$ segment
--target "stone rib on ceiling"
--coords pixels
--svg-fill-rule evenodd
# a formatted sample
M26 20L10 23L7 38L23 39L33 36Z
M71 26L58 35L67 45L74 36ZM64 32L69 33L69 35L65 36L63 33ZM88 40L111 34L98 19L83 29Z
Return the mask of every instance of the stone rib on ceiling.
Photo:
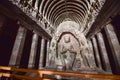
M84 21L86 14L89 14L87 13L89 2L90 4L89 0L42 0L41 3L40 11L43 15L50 23L56 27L63 21L67 18L68 18L80 24Z
M55 23L53 24L57 26L61 23L67 18L66 15L63 15L67 13L65 13L61 15L55 20L57 21L53 22ZM73 16L71 18L71 20L79 23L82 21L80 21L78 16L80 15L76 16L77 14L71 12L70 14L69 12L69 16ZM62 18L59 18L60 17Z

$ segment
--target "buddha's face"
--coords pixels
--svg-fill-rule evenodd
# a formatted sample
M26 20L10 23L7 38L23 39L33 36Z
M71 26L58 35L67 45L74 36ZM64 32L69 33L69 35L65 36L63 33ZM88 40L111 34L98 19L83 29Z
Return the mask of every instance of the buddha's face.
M70 41L70 36L69 35L65 35L64 38L65 43L69 43Z

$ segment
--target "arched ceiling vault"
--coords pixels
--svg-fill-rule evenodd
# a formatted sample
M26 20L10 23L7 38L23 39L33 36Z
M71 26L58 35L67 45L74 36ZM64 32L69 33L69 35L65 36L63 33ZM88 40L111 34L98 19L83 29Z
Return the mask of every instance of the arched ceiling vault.
M59 24L63 22L66 18L68 18L70 17L66 17L66 15L65 14L67 13L64 13L62 14L57 18L56 19L55 24L54 25L58 26ZM69 12L69 16L71 16L70 20L71 18L71 20L76 22L77 24L77 22L80 23L82 21L80 21L78 16L80 16L75 13L71 12L70 14ZM59 19L60 16L62 18Z
M84 10L84 7L79 5L76 5L77 3L76 4L71 2L67 2L66 6L67 5L66 7L65 4L61 3L63 4L58 4L61 6L56 6L56 8L50 11L48 16L53 15L55 14L53 13L60 11L62 9L69 9L70 7L73 8L73 6L75 10L76 9L80 11L84 14L86 10ZM51 12L52 12L52 13L51 14Z
M89 2L90 4L89 0L42 0L41 3L40 11L45 18L52 24L56 27L63 21L64 21L65 18L70 18L70 19L75 21L75 22L79 23L83 21L87 13ZM70 14L72 13L75 15Z
M68 14L71 12L78 14L79 16L78 15L79 20L83 20L84 16L79 13L79 11L78 11L74 9L75 10L71 9L67 9L67 12L64 8L64 10L62 10L52 17L51 22L55 22L54 21L58 16L60 19L59 15L60 17L60 14L65 13L67 14L63 14L68 18L68 17L70 18L73 17ZM77 16L77 15L76 14L76 16Z
M40 12L49 23L56 28L57 26L67 18L68 18L73 21L74 21L79 24L84 26L82 27L84 28L86 27L82 24L85 24L85 20L87 23L87 18L85 18L89 15L91 6L92 6L92 2L98 1L100 0L39 0L39 6L40 4L39 9Z

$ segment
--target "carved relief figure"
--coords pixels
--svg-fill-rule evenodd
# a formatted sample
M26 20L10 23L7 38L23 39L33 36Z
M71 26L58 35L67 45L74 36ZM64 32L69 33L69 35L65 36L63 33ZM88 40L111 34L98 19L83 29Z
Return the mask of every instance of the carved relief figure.
M76 56L76 54L77 54L79 50L76 49L79 47L79 44L77 40L70 34L66 34L62 36L58 44L59 48L58 53L60 56L60 60L61 58L62 65L64 68L64 69L68 70L72 70Z
M80 32L78 27L80 26L75 26L78 24L70 21L67 21L65 24L64 22L60 24L56 33L52 40L50 50L51 50L49 60L50 58L49 66L51 66L51 68L56 68L60 70L66 70L79 71L84 69L89 68L89 56L87 48L87 42L85 37L83 33ZM54 43L55 45L53 46L52 44ZM55 64L55 65L52 64L56 63Z

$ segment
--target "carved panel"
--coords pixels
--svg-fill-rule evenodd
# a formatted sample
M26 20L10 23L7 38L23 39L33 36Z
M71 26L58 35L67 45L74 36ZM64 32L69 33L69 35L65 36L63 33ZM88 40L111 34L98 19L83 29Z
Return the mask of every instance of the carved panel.
M80 70L84 68L84 69L89 67L89 61L88 63L89 59L88 48L87 41L84 35L84 34L79 31L79 25L76 23L72 21L66 21L62 23L61 23L57 29L57 30L54 37L53 38L51 42L50 51L49 55L50 54L49 58L50 62L49 66L52 68L56 68L62 70ZM54 64L56 65L53 65Z

